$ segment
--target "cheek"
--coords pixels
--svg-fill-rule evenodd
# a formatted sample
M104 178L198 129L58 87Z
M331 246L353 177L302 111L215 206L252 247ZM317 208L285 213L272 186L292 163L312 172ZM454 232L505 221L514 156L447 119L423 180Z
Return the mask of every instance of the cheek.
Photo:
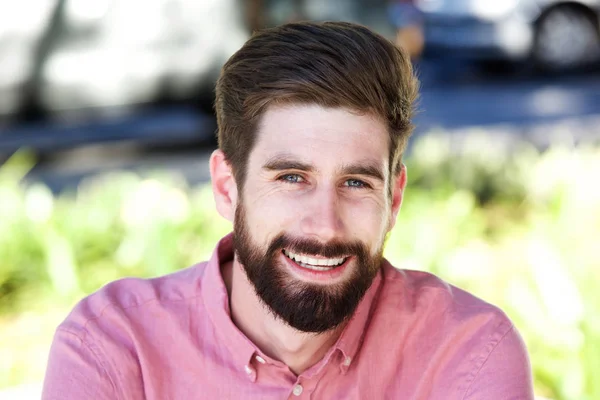
M291 232L294 222L298 220L299 216L294 214L294 210L300 209L289 202L284 201L276 196L268 196L252 202L246 207L247 224L256 241L267 242L283 232Z
M382 231L387 231L389 216L388 210L380 205L373 202L367 202L359 205L355 204L350 208L350 213L348 213L348 225L353 228L352 231L356 232L358 237L364 240L377 240L382 235Z
M308 196L303 194L272 191L268 193L250 189L247 193L256 195L247 197L246 208L247 221L250 231L257 242L267 243L282 232L292 234L302 232L301 225L304 220L312 218L309 205L315 202ZM338 198L337 212L343 226L343 232L339 233L348 238L355 238L373 246L378 246L382 241L389 227L389 204L376 198L364 197L351 197L342 195Z

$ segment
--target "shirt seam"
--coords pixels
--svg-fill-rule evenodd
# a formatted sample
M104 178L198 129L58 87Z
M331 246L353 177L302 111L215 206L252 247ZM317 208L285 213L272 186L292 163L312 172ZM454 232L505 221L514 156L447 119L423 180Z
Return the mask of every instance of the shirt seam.
M86 331L89 323L94 322L97 320L101 319L104 315L108 308L112 307L119 310L126 310L134 308L141 307L153 302L156 302L160 304L183 302L195 299L201 297L201 293L196 295L180 299L171 299L165 300L158 298L153 298L145 300L141 302L126 306L121 306L115 303L110 302L103 307L98 314L93 316L86 319L83 327Z
M107 367L103 361L101 355L96 352L92 346L78 334L74 332L63 327L64 328L58 328L57 330L71 335L77 338L90 352L93 356L95 360L102 369L108 378L111 384L113 392L120 399L124 398L119 394L121 390L117 390L118 385L116 385L113 378L109 372ZM88 336L88 332L85 330L86 336Z
M100 319L104 314L109 307L113 307L120 310L127 310L133 308L144 306L154 301L160 304L174 303L183 301L187 301L198 298L198 297L202 297L202 293L196 293L188 297L178 298L176 299L162 298L159 296L152 297L132 304L126 305L120 305L114 302L109 302L101 307L100 311L94 315L90 317L85 319L85 323L83 325L84 329L86 329L88 324L93 321ZM201 262L193 265L187 269L195 268L207 262ZM152 279L146 281L150 282Z
M474 374L472 379L465 391L464 396L463 394L462 400L465 400L476 380L479 374L483 368L487 363L491 356L497 348L503 341L510 332L514 331L515 327L512 323L509 328L492 348L487 355L485 359Z

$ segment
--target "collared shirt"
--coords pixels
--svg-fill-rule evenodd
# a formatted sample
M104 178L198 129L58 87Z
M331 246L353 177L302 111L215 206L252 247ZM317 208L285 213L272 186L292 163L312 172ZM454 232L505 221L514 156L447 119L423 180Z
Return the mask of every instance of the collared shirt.
M169 275L152 279L125 279L113 282L81 301L57 330L51 350L43 391L43 399L124 399L346 399L483 399L488 400L533 399L530 366L525 346L517 331L502 311L428 273L395 269L386 261L336 343L318 363L297 376L283 363L267 356L240 331L231 320L228 295L220 273L220 265L233 257L231 235L222 239L209 261Z

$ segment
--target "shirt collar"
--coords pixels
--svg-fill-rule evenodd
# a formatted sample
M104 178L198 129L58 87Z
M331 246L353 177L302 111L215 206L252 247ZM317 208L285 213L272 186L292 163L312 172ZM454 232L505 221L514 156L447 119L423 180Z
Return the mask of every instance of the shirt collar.
M206 309L224 342L236 367L242 370L248 365L255 354L261 355L257 348L235 325L231 319L228 294L222 277L220 267L223 263L233 260L233 235L229 234L220 240L205 268L201 292ZM341 351L342 357L341 369L344 374L353 361L359 349L366 331L373 304L381 286L381 268L346 326L337 342L320 363L322 367L329 362L331 357L335 351Z
M372 313L373 304L376 300L377 296L380 291L380 287L382 283L382 273L380 268L371 285L361 300L358 306L342 333L335 346L335 349L340 351L342 355L342 362L340 368L344 374L354 361L356 355L359 350L368 327L369 320ZM387 261L383 259L382 267Z
M231 319L229 299L227 291L222 277L220 268L223 263L233 260L233 235L229 234L220 240L205 268L202 283L201 291L204 304L209 315L218 332L217 336L223 340L224 347L228 349L230 354L231 360L235 363L234 367L243 371L250 362L252 357L257 351L255 346L235 325Z

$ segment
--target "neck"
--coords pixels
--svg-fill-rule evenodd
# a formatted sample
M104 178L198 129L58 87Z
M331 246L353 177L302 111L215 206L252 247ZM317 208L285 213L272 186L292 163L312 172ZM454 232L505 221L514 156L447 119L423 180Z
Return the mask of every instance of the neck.
M299 375L322 359L340 336L344 326L339 327L334 330L316 334L298 331L274 316L258 298L241 265L236 260L222 266L222 275L229 295L231 316L234 323L265 355L285 363L295 375Z

